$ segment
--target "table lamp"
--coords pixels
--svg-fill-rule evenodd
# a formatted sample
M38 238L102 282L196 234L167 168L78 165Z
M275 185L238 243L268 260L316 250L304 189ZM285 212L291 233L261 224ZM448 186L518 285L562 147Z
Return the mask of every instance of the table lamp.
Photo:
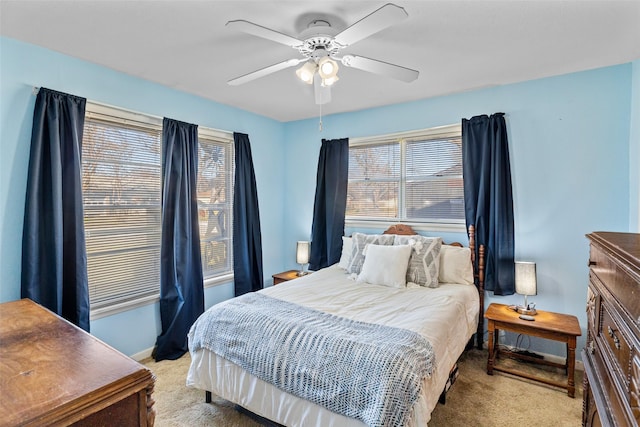
M515 292L524 296L524 305L516 307L516 311L521 314L528 315L534 315L537 313L535 309L535 303L533 306L527 302L527 297L531 295L537 295L536 264L533 262L515 261Z
M309 262L310 250L310 242L306 241L298 241L296 248L296 261L300 266L300 271L296 274L299 276L303 276L307 274L304 270L304 265Z

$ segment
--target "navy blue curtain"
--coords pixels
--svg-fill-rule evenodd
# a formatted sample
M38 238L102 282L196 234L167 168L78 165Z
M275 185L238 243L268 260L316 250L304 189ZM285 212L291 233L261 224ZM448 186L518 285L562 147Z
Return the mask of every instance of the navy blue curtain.
M21 297L30 299L44 306L88 332L90 328L89 315L90 311L83 213L81 176L81 155L86 99L41 87L35 100L24 218L22 256Z
M197 197L198 135L198 126L164 118L162 138L162 216L160 296L160 310L162 331L157 340L153 355L156 361L167 359L175 360L188 351L187 334L192 324L204 311L204 294L199 232Z
M240 133L234 133L235 163L235 173L233 207L233 245L235 296L263 289L263 267L261 233L258 199L250 142L248 135Z
M493 291L495 295L510 295L514 293L514 224L512 190L507 131L503 113L497 113L490 116L482 115L462 120L462 147L465 213L467 226L475 224L477 244L476 248L484 244L486 253L485 289Z
M335 264L340 260L344 231L348 181L349 149L348 137L343 139L327 140L323 139L319 156L312 228L312 238L309 270L317 270Z

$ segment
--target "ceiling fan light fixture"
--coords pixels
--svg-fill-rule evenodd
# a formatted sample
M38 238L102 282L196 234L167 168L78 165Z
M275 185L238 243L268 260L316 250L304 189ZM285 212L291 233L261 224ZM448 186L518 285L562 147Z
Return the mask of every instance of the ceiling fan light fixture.
M332 85L339 80L338 76L337 75L332 77L322 79L322 86L323 86L327 87Z
M301 63L305 63L295 71L299 79L310 85L314 85L314 95L316 103L320 105L330 102L331 92L330 87L339 80L337 75L339 68L337 62L341 62L340 66L351 67L375 74L387 76L401 81L410 82L418 78L419 72L402 66L354 55L346 55L339 57L338 53L345 48L407 18L408 14L403 8L389 2L340 32L332 27L330 22L322 17L312 20L307 29L296 38L245 20L228 21L226 25L248 34L264 38L296 49L302 57L281 62L246 74L228 81L229 85L240 85L290 67L296 67Z
M327 56L325 56L318 61L318 71L319 75L323 78L323 80L327 79L336 78L337 81L337 73L339 68L337 62Z
M300 80L307 84L313 84L313 77L318 66L312 61L307 61L304 65L296 70L296 74Z

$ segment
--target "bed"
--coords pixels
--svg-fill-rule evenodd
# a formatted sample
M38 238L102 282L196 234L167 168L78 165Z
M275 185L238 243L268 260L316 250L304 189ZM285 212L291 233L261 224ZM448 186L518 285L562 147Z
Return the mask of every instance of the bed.
M187 376L187 386L205 390L209 402L211 392L261 417L286 426L342 426L387 425L426 426L438 401L443 401L443 392L450 386L457 359L476 336L478 346L482 346L483 316L483 247L475 263L473 229L470 229L469 248L447 245L416 235L410 227L400 224L375 237L354 233L351 240L346 239L340 263L299 278L257 292L241 305L243 296L215 305L198 319L188 335L192 361ZM321 375L305 366L291 375L280 366L284 359L295 357L279 353L296 352L302 348L312 351L300 357L309 363L337 365L335 351L323 345L336 345L340 348L351 345L318 338L300 338L304 331L281 331L279 326L272 326L269 311L260 313L261 304L275 309L281 306L292 320L294 328L316 328L317 319L294 321L314 314L348 327L370 328L377 338L356 345L374 345L378 341L384 350L362 350L358 347L349 347L349 354L374 353L380 357L397 341L402 350L392 348L388 351L409 351L405 365L424 365L414 361L428 359L425 373L410 372L400 380L394 377L387 382L396 384L410 378L417 383L414 388L391 385L409 394L389 398L384 380L357 389L385 395L373 416L370 408L354 410L341 404L330 405L352 392L341 390L333 394L323 388L327 383L320 380L317 391L290 389L292 382L304 382L307 388ZM438 248L438 259L428 265L438 267L436 283L424 283L424 277L409 273L419 251L427 252L421 241ZM220 304L231 310L256 310L259 327L244 328L236 318L221 320ZM405 267L406 284L389 283L392 268L382 265L394 261L399 253L398 259L408 259L409 268ZM268 361L240 360L237 354L225 354L220 348L239 346L241 353L263 352ZM354 377L345 376L352 385L363 376L387 377L368 365ZM212 335L229 335L226 342L206 346L202 343L215 340ZM241 333L251 333L259 337L240 339ZM339 366L340 372L353 372L355 368ZM383 342L387 333L394 334L390 344ZM378 401L378 396L366 395L358 398ZM247 343L257 339L266 339L250 348ZM240 312L240 318L253 318L254 314ZM404 401L406 408L396 409L397 400ZM283 343L268 351L267 346L274 342ZM348 387L331 382L329 387ZM295 336L291 341L280 337ZM390 361L379 362L387 367ZM469 258L461 261L461 254Z

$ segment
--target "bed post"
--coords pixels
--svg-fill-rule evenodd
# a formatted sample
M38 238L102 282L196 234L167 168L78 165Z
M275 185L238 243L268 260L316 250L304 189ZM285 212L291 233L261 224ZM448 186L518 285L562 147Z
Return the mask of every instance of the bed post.
M474 265L474 274L479 295L479 312L478 325L476 335L478 349L482 349L483 345L484 327L484 279L485 257L485 249L484 245L480 245L478 249L478 256L476 260L476 253L475 248L476 244L475 235L475 225L470 225L468 230L469 240L469 247L471 251L472 264Z

